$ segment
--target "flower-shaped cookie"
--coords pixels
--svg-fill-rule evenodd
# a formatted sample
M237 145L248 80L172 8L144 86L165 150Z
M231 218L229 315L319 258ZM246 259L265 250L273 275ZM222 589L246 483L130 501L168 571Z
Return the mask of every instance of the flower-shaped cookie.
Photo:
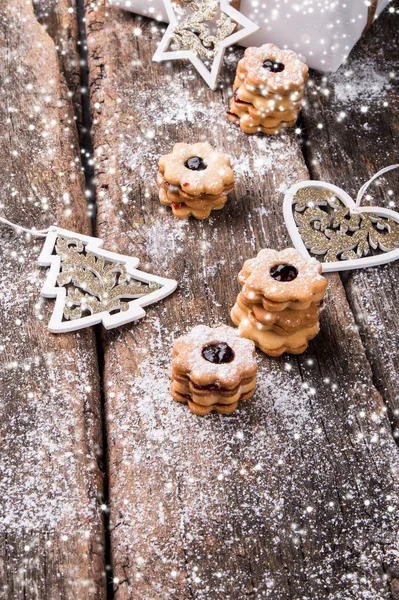
M294 310L291 308L286 308L285 310L272 312L265 309L262 304L248 305L241 293L237 296L236 306L236 310L240 310L245 313L248 319L253 326L263 330L271 330L282 335L286 335L314 325L318 322L320 313L323 308L323 302L317 303L311 303L309 307L303 310ZM234 323L237 320L233 318Z
M307 65L300 61L296 53L289 50L281 50L275 45L269 43L257 48L253 47L247 48L242 59L238 62L237 75L238 79L245 82L245 87L250 91L254 91L258 89L266 93L270 92L280 94L285 94L296 90L300 90L304 85L308 78L308 69Z
M174 147L172 153L162 156L159 161L160 172L166 183L180 188L190 196L197 196L201 194L216 196L232 190L234 182L234 173L232 169L229 156L224 153L214 150L207 141L194 144L177 143Z
M308 341L315 337L319 331L319 324L318 322L311 326L302 328L293 333L281 332L277 332L266 328L259 322L254 323L249 314L248 309L242 308L236 303L232 310L231 316L234 323L238 326L239 334L245 338L252 339L263 352L271 356L279 356L285 352L293 354L299 354L305 351L308 345Z
M181 402L188 402L190 409L197 414L205 414L213 410L224 413L232 412L236 407L239 400L248 399L252 396L255 390L255 378L257 367L255 356L255 344L250 340L239 337L237 330L227 326L212 328L201 325L196 327L187 335L181 337L174 343L171 376L172 382L170 390L173 398Z
M243 286L242 295L251 303L261 303L264 298L272 303L281 304L277 309L285 308L288 303L317 303L322 300L327 286L327 280L321 275L322 264L313 258L306 259L296 250L291 247L282 251L277 251L270 249L261 250L256 258L246 261L238 277L239 282Z

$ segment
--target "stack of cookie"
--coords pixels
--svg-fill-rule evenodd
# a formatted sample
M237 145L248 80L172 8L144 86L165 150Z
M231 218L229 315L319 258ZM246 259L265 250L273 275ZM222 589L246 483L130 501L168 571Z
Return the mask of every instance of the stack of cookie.
M160 188L159 195L160 202L164 205L171 206L174 215L179 218L187 218L191 215L198 219L208 218L212 210L219 210L223 208L226 202L228 193L233 189L234 181L234 175L229 158L226 154L216 151L206 142L192 144L179 143L174 146L172 153L162 156L159 161L159 170L157 181Z
M262 132L266 134L274 134L284 127L291 127L295 125L301 107L305 84L308 78L308 66L300 61L295 52L287 50L281 50L273 44L266 44L259 48L247 48L243 58L239 62L233 88L234 94L231 100L228 115L229 120L238 124L245 133L251 133Z
M255 357L255 345L252 341L239 337L237 330L227 326L212 328L201 325L196 327L187 335L181 337L174 342L172 361L171 377L172 381L170 392L174 399L180 402L188 403L190 410L197 415L204 415L214 410L219 413L228 414L236 409L239 401L251 398L255 392L257 364Z
M238 327L241 336L253 340L258 347L268 355L277 356L285 352L299 354L306 350L309 340L316 336L319 330L319 314L323 305L323 299L328 281L321 275L322 265L315 259L306 259L294 249L289 248L280 252L269 249L262 250L256 258L246 261L238 277L239 282L243 287L231 312L231 318Z

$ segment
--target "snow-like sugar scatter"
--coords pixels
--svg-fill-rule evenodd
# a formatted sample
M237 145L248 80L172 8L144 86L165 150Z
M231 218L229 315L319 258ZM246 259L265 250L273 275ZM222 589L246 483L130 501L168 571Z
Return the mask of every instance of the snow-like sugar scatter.
M195 90L188 88L185 76L177 74L173 84L173 95L161 88L141 89L124 88L119 91L135 116L134 118L142 129L142 136L138 141L135 130L133 137L128 128L124 130L124 139L120 147L122 160L127 170L132 172L145 184L147 193L155 196L157 188L155 181L157 173L159 156L170 152L176 140L175 136L171 137L168 131L168 126L185 124L193 125L201 130L196 138L178 140L190 143L201 141L208 141L219 150L229 153L237 181L242 176L250 177L254 174L263 176L268 174L274 178L274 171L284 172L289 182L295 175L286 169L291 160L296 160L298 151L296 144L286 142L293 134L289 132L283 132L278 136L246 136L248 141L254 152L248 153L244 148L239 154L235 155L228 151L229 146L240 148L243 134L239 128L231 124L226 117L227 101L224 107L220 102L206 101L201 96L197 97ZM213 131L220 132L223 142L215 144ZM162 137L162 151L156 151L157 141L157 136Z
M191 583L199 600L209 598L206 585L212 585L214 597L233 598L244 594L249 585L246 560L262 563L259 589L267 599L279 585L279 573L270 571L262 561L263 544L270 552L285 553L288 539L294 548L307 548L309 544L316 544L319 560L307 562L302 566L306 582L302 597L308 597L310 579L311 589L322 590L318 583L328 579L335 595L323 595L328 600L344 599L350 594L357 598L367 599L366 588L375 590L375 571L383 558L383 549L364 547L363 540L377 534L375 512L378 511L378 532L394 539L391 534L394 515L386 509L394 500L372 499L374 516L365 509L363 502L369 495L370 475L388 465L390 452L372 455L377 464L354 461L347 455L348 449L342 438L333 434L335 425L326 420L324 388L331 385L321 381L318 371L306 374L309 384L305 390L295 369L296 357L288 361L266 359L260 352L256 395L228 417L215 414L202 418L191 414L186 405L175 402L168 392L170 357L164 348L172 345L172 338L166 345L162 325L158 337L153 340L150 357L140 356L141 366L137 376L123 375L125 386L111 401L113 436L122 438L115 473L123 463L125 476L135 482L133 487L117 477L111 509L114 544L129 557L131 577L138 573L155 586L152 576L152 561L162 559L164 573L172 569ZM343 552L350 571L361 572L362 585L355 579L336 580L338 562L342 560ZM348 478L336 479L336 462L330 462L334 454L349 468ZM202 572L201 565L212 555L213 573ZM368 398L359 392L358 413ZM383 415L369 424L378 432ZM351 539L351 553L345 553L345 540ZM213 552L213 539L218 539L218 552ZM365 443L353 439L352 446ZM151 504L140 500L150 496ZM360 552L362 556L361 569L358 563Z
M80 333L74 334L75 341L69 340L70 351L64 346L65 338L53 336L46 331L46 322L53 307L51 301L40 300L40 289L47 271L37 268L36 262L42 242L15 236L11 231L2 228L1 280L0 303L3 318L8 327L2 331L0 351L0 377L2 389L0 408L1 451L0 464L0 532L20 533L28 531L31 536L55 533L59 538L62 534L82 536L86 530L91 537L93 531L98 531L99 520L96 490L92 489L97 468L94 444L95 419L88 404L88 399L93 382L90 366L93 355L86 356L86 345L79 342ZM37 320L41 313L44 317L42 321ZM17 260L23 256L23 265Z
M342 103L352 104L357 101L364 102L375 100L385 97L391 88L390 77L390 70L389 65L384 64L384 70L377 70L375 60L362 58L350 62L350 66L343 65L335 74L329 75L328 85L332 86L337 100Z

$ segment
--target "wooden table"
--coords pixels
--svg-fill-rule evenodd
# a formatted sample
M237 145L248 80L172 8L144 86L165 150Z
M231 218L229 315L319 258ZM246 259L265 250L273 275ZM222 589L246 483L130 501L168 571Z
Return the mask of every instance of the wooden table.
M225 113L240 49L227 52L220 89L213 93L187 64L155 64L150 60L162 34L160 25L88 0L86 7L63 0L41 0L33 5L22 0L3 0L1 26L1 98L0 179L2 214L21 225L43 227L53 224L103 238L107 249L138 256L144 269L179 280L178 292L148 309L145 320L106 333L101 327L63 335L49 334L46 327L54 301L39 299L45 272L35 262L42 244L1 225L1 320L0 599L42 600L109 598L143 600L242 600L247 599L356 600L399 599L399 557L398 534L399 474L398 430L399 408L399 264L328 276L329 290L320 333L303 355L272 358L259 354L259 382L256 397L231 416L196 417L168 395L168 370L173 339L196 324L225 324L239 287L235 277L244 261L264 247L282 248L289 244L282 214L283 192L293 183L306 178L323 179L344 187L352 195L378 169L399 159L398 1L379 19L336 75L312 73L298 134L291 130L278 137L246 136L226 120ZM236 189L224 210L205 221L179 221L158 203L155 179L158 157L179 141L193 142L204 138L232 155L237 176ZM374 204L398 207L399 180L395 171L371 190Z

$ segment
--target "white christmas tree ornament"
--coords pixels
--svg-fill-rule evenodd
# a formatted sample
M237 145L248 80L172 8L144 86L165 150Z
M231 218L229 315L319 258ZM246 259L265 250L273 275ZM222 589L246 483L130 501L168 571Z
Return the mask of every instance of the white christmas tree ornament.
M146 315L143 308L166 297L176 289L177 281L145 273L136 268L139 263L139 259L107 251L102 249L103 240L80 234L53 226L49 228L43 248L38 260L40 265L50 267L49 271L41 292L45 298L56 298L55 307L47 329L54 333L60 333L73 331L102 322L107 330L136 320Z

